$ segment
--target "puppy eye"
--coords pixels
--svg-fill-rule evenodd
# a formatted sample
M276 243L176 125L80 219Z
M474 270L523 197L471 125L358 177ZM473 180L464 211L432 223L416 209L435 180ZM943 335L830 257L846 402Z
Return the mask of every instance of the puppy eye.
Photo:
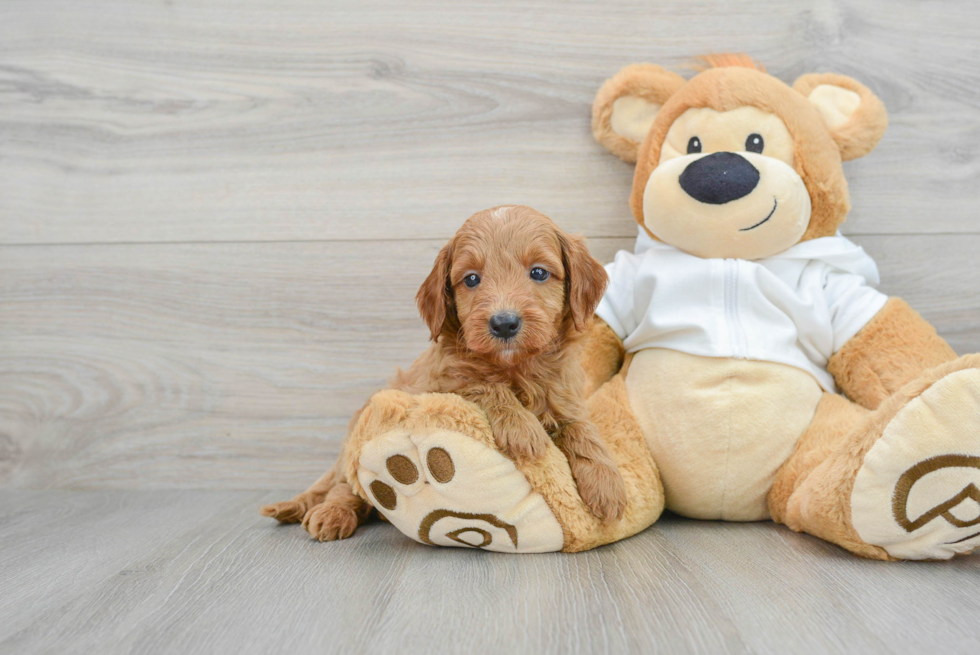
M694 154L702 152L702 145L700 139L696 136L689 138L687 146L687 154Z
M745 145L746 150L750 152L762 153L764 148L764 141L762 136L756 133L748 135Z
M546 270L540 267L535 267L530 270L530 276L532 280L539 281L545 281L550 277L550 273Z
M471 273L463 278L464 284L469 288L473 288L480 284L481 278L475 273Z

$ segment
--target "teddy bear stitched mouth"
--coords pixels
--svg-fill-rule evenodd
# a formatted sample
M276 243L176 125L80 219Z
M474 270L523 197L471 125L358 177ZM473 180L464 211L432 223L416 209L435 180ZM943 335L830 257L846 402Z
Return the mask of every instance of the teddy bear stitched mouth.
M740 229L739 231L748 231L756 228L760 226L770 220L776 210L778 203L777 199L774 196L774 205L772 209L765 219L756 224L749 227Z

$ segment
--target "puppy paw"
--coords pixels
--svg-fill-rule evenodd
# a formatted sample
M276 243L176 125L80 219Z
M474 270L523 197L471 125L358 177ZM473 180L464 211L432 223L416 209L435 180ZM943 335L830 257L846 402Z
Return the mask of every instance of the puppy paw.
M572 474L582 499L593 514L603 522L622 519L627 503L627 494L625 484L621 475L613 462L599 462L591 459L577 458L571 464Z
M518 460L529 461L537 460L545 456L550 438L540 422L530 412L523 413L509 413L501 416L493 423L493 431L495 440L499 448L505 453Z
M356 511L342 504L338 504L327 501L310 509L303 518L302 524L311 536L322 542L348 538L354 533L358 525L358 516Z
M282 523L297 523L302 520L307 511L306 504L294 500L290 500L261 506L259 510L260 514L264 516L273 518Z

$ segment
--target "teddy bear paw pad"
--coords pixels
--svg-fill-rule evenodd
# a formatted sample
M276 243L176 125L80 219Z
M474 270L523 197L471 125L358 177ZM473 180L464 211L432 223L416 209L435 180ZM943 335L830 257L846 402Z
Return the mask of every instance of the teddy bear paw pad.
M980 369L964 369L946 376L904 406L886 426L881 436L868 452L856 477L851 499L852 523L859 536L868 543L882 547L892 556L903 559L947 559L959 553L967 553L980 546Z
M464 434L447 430L432 429L424 431L393 431L378 436L364 444L359 457L357 476L370 501L386 519L402 532L419 542L432 545L477 548L501 552L545 552L562 550L564 540L562 528L541 494L535 491L513 462L492 448Z

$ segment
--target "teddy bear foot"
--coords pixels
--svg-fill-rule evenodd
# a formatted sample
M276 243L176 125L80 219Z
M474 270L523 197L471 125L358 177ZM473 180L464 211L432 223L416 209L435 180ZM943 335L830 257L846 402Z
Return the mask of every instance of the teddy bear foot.
M883 428L881 435L867 453L855 479L851 501L851 522L858 535L867 543L881 547L894 559L947 559L957 554L967 553L980 546L980 369L972 367L953 371L932 384L901 407Z
M424 544L474 548L500 552L521 553L560 551L564 544L563 530L543 497L534 490L512 461L487 445L459 432L436 428L394 430L378 435L363 445L357 463L357 478L368 499L388 521L405 534Z
M409 394L391 389L374 394L351 431L338 467L354 493L376 507L381 517L413 540L430 545L462 547L510 553L579 552L632 536L657 521L665 504L658 471L638 425L628 407L628 394L621 376L606 383L590 400L590 414L601 434L611 435L606 442L627 489L627 505L620 520L601 522L581 499L567 459L553 442L548 442L545 456L535 462L509 458L500 451L484 411L455 394Z

